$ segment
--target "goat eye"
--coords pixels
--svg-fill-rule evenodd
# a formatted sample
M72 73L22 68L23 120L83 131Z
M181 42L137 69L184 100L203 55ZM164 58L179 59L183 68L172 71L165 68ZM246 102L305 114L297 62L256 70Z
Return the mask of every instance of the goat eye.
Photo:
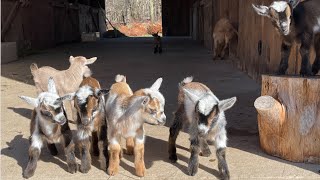
M154 115L154 113L155 115L157 111L153 109L150 109L150 114Z
M50 117L53 115L48 111L44 110L40 112L42 113L42 115Z

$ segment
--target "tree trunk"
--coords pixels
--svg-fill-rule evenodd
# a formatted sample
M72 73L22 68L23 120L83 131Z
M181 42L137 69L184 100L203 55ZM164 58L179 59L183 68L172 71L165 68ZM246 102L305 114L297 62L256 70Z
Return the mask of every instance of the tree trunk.
M320 77L301 78L299 77L274 76L262 75L262 84L261 97L257 98L254 105L258 112L258 119L260 143L262 149L269 154L294 162L299 162L320 163Z
M150 19L153 24L154 20L154 1L152 0L149 1L150 5L149 3L150 7Z

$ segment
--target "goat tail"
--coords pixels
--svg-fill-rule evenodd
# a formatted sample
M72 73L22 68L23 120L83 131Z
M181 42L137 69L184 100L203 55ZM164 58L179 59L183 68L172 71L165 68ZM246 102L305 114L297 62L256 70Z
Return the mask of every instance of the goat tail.
M118 82L126 82L126 77L123 75L118 74L117 76L116 74L115 81Z
M38 70L38 67L36 63L32 63L30 66L31 74L34 75L35 71Z
M180 88L181 87L193 81L193 77L191 76L184 78L184 80L179 83Z

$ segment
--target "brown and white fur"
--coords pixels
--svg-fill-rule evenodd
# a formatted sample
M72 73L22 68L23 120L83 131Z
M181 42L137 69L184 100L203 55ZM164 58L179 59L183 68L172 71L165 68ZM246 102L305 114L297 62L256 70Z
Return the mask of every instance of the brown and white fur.
M232 107L236 101L236 97L224 100L219 100L208 87L201 83L197 82L192 82L193 78L189 77L183 80L180 84L178 98L178 110L175 112L175 116L173 124L170 128L169 145L169 159L173 162L177 162L176 145L176 140L180 130L184 127L186 128L190 136L190 140L191 146L190 145L191 156L188 165L188 171L189 175L194 176L198 170L198 157L201 150L201 155L207 157L211 155L207 140L214 143L216 150L216 154L218 161L218 165L219 171L223 178L224 179L229 179L229 172L225 157L226 145L227 147L226 120L224 111Z
M65 100L70 100L73 98L73 94L69 94L62 97L58 95L56 90L54 81L52 77L50 77L47 83L48 88L48 92L43 92L39 94L37 98L33 98L24 96L20 96L21 100L22 99L34 107L32 114L30 129L30 140L29 157L29 161L27 166L23 173L23 178L29 178L34 175L37 166L37 162L39 158L44 142L47 142L48 147L52 155L57 155L58 152L55 146L55 143L61 143L63 147L68 146L72 138L72 134L67 121L65 112L62 101ZM67 158L68 167L71 168L75 165L69 162L71 160ZM70 169L68 170L73 173Z
M216 24L213 31L213 36L214 48L214 52L213 50L214 55L213 59L216 59L221 58L221 59L225 58L226 52L228 49L230 41L238 34L237 32L228 19L224 18L221 18Z
M74 157L74 144L79 145L80 149L81 157L81 162L80 171L83 173L87 173L91 168L91 159L90 150L92 145L94 155L99 155L100 167L101 169L106 171L107 163L106 157L108 157L107 148L107 130L105 108L104 109L105 102L104 95L106 95L109 90L101 89L99 82L95 79L91 77L85 77L80 85L79 90L75 94L74 100L77 111L77 130L74 137L72 142L69 148L68 156Z
M56 87L57 91L60 96L77 91L81 82L82 82L84 76L90 76L91 72L87 65L94 63L98 59L95 57L91 57L93 58L88 59L82 56L78 56L76 57L70 56L69 60L70 64L69 68L65 70L58 70L54 68L48 66L44 66L40 68L38 68L37 64L33 63L30 66L31 71L36 88L38 94L47 91L47 81L49 77L53 77L53 78L56 83ZM76 118L76 110L72 108L73 118L74 121ZM71 108L67 106L66 108ZM70 105L73 107L73 104Z
M151 87L137 91L134 94L126 81L126 77L121 75L117 75L115 80L117 82L112 85L106 105L108 127L109 153L109 160L108 175L116 175L119 170L121 148L120 143L121 137L126 138L127 148L127 153L130 154L134 153L135 158L134 162L136 171L136 175L141 177L145 175L144 152L145 133L143 125L145 122L154 125L164 125L166 118L164 111L165 100L163 96L159 91L162 82L162 78L159 78Z
M319 72L320 66L320 0L307 0L303 1L297 0L290 0L288 1L274 1L270 6L252 5L257 14L268 17L271 21L281 36L283 40L281 48L281 61L279 65L278 74L285 74L288 67L288 61L291 50L292 45L296 42L301 45L300 50L300 54L302 58L300 73L301 76L310 75L315 75ZM314 45L316 53L316 58L311 68L309 60L310 48Z

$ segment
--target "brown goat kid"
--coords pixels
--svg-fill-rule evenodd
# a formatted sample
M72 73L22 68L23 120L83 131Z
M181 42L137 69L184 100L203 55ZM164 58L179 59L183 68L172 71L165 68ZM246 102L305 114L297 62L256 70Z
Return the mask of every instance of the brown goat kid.
M213 36L214 48L214 52L213 50L214 55L213 59L220 59L218 58L224 59L227 52L226 52L229 46L229 44L232 38L233 38L238 34L237 32L228 19L224 18L221 18L216 24L213 31Z
M79 145L80 150L81 154L81 165L80 170L82 173L86 173L90 170L91 166L91 160L90 149L92 145L94 155L99 156L100 166L101 169L106 171L108 155L107 150L107 127L105 117L106 115L104 105L105 103L104 96L110 91L105 89L101 89L99 82L95 79L91 77L87 77L83 79L83 80L78 91L76 93L74 99L75 103L75 107L77 110L77 129L76 134L73 140L68 149L69 149L68 155L70 158L75 160L74 155L74 149L75 144Z
M145 175L144 150L145 135L143 125L145 122L153 125L164 125L166 117L164 113L164 107L165 101L163 96L159 91L162 82L162 78L160 78L149 88L143 89L133 93L126 81L126 77L121 75L117 75L115 80L116 82L111 87L108 99L106 103L106 108L108 128L109 154L109 160L108 175L115 175L118 173L119 169L121 150L120 141L122 137L126 138L127 148L127 153L130 154L134 153L135 158L134 162L136 171L136 175L141 177Z

